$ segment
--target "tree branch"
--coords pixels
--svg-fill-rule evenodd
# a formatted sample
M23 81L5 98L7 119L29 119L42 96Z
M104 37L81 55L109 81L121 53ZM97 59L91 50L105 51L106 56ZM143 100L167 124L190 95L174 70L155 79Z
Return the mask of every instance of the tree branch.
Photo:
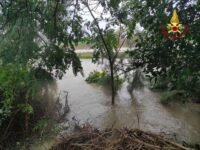
M124 44L126 40L126 39L125 37L121 44L118 48L118 50L116 52L114 58L113 56L114 61L117 57L119 52ZM120 43L120 42L119 41L119 43Z
M57 0L54 12L54 23L55 33L56 35L57 23L57 15L58 5L60 0Z
M3 8L4 7L1 1L0 3L0 6Z
M89 10L90 14L92 17L94 21L94 22L96 25L97 26L100 37L103 43L107 54L108 54L108 58L110 63L113 63L113 60L112 60L110 52L105 40L103 36L102 31L100 28L98 23L93 13L92 12L92 11L89 6L88 2L86 2L84 1L83 3L87 8Z

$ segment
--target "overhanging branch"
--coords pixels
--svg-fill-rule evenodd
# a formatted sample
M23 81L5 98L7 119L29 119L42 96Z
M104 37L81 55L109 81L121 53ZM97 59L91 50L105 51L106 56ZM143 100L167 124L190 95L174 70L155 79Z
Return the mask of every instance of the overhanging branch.
M113 60L110 53L109 49L103 36L102 31L100 28L98 23L92 11L89 6L88 2L84 1L83 2L83 3L87 8L94 21L94 22L98 29L99 34L105 48L107 55L108 53L108 58L110 63L113 63Z

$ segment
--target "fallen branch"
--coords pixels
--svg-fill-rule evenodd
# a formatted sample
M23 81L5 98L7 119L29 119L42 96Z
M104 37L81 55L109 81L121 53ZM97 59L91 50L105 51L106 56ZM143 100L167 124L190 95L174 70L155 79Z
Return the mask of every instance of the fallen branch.
M119 150L117 149L124 150L134 150L132 149L141 150L189 150L189 148L183 146L177 143L172 142L158 135L147 132L138 129L132 130L134 129L107 129L102 131L85 126L81 128L80 127L80 131L68 136L64 139L63 139L58 143L53 146L50 150Z

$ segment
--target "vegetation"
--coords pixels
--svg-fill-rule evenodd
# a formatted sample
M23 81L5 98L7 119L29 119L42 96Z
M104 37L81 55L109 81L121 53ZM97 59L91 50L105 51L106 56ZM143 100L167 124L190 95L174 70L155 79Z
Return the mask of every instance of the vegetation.
M60 0L54 1L14 0L2 0L0 3L0 79L0 149L4 148L11 145L7 143L13 143L17 140L24 139L39 129L39 127L46 127L46 124L41 125L40 119L44 118L48 120L49 116L53 117L52 110L48 110L48 104L50 103L50 99L42 100L38 95L45 91L45 83L54 78L53 77L52 71L55 71L57 76L61 77L64 72L72 65L73 71L75 75L82 70L80 60L74 51L74 47L82 36L81 23L81 17L77 15L77 11L79 8L78 4L74 4L74 1L70 1L64 2Z
M47 107L51 100L38 101L43 99L37 94L41 89L45 90L44 88L47 84L52 78L50 74L46 73L46 75L44 74L44 70L38 68L36 69L28 69L24 67L20 67L19 65L5 65L1 66L0 73L0 124L1 128L0 132L1 146L10 145L6 142L13 142L17 139L18 140L23 139L31 133L33 134L35 125L37 126L37 122L43 117L47 118L51 116L53 117L53 107L51 110ZM42 109L46 106L46 110Z
M176 100L177 96L179 93L177 90L172 90L174 91L165 91L165 92L161 94L161 96L160 100L162 104L167 104L172 100Z
M75 74L81 70L81 65L79 60L74 50L74 45L76 45L82 34L81 25L81 18L77 16L76 11L74 11L78 9L78 6L73 4L73 1L69 1L66 3L59 1L36 1L28 0L30 1L20 0L15 1L9 0L4 0L1 4L1 10L2 12L0 16L1 22L1 34L0 41L1 54L0 56L2 64L15 63L20 64L25 66L29 64L36 66L40 66L50 72L55 69L56 70L63 73L69 68L70 64L72 64ZM73 6L72 11L64 8ZM69 29L70 33L66 33L66 29ZM72 29L70 32L70 27Z
M93 54L91 53L79 53L78 56L80 59L92 59L93 58Z
M45 128L48 128L48 121L54 116L53 105L49 104L49 99L43 100L39 95L48 91L46 86L56 78L61 78L71 66L74 74L82 73L82 68L80 58L91 58L94 63L102 59L106 59L108 66L108 71L98 72L92 72L87 79L88 82L97 83L106 83L110 85L112 93L112 103L114 106L115 100L115 96L118 85L122 82L119 78L119 74L132 76L135 69L139 69L143 71L150 80L153 85L161 85L168 91L161 96L161 102L165 103L174 97L180 94L180 91L184 91L184 96L199 100L200 98L200 35L199 31L200 23L200 1L196 0L187 1L177 0L166 1L154 0L142 0L138 1L126 0L100 0L75 0L1 0L0 3L0 150L10 143L15 143L18 138L24 139L36 132L43 134ZM182 24L189 24L189 34L185 37L174 41L163 36L160 32L160 26L168 24L174 7L176 8ZM89 54L75 54L75 46L88 43L95 50L93 55ZM90 16L93 20L85 22L82 17L83 9L81 9L82 5L89 12ZM131 49L127 52L120 55L120 50L128 38L127 44ZM99 6L102 10L101 14L96 16L96 10ZM128 63L121 60L127 56ZM133 81L139 79L139 75L134 77ZM50 105L50 111L43 108ZM105 23L105 27L99 26L103 22ZM137 30L137 24L143 28Z
M199 32L200 20L200 1L183 1L179 0L175 1L161 1L157 0L149 1L145 0L139 1L134 1L128 0L120 11L125 14L122 21L126 25L128 33L134 36L135 34L133 25L129 26L129 23L135 24L137 21L144 30L141 32L137 33L138 38L136 38L134 50L129 51L130 64L126 71L129 71L139 67L147 74L152 83L157 83L158 81L165 82L166 87L171 90L183 90L197 99L200 99L199 91L200 83L200 71L199 73L200 63L199 59L200 57L200 36ZM161 34L160 27L169 23L171 18L174 7L177 11L179 16L180 23L184 25L189 24L189 33L185 37L178 40L172 40L167 38Z
M107 85L107 86L111 84L110 78L110 74L109 76L108 71L104 70L102 71L94 71L90 73L86 80L88 83L96 83L102 85ZM123 80L118 77L120 76L115 76L114 78L115 86L115 90L116 90L122 85L123 81Z
M80 59L93 59L93 57L94 57L92 53L79 53L77 54ZM119 53L117 58L122 59L127 58L127 57L126 53Z
M110 76L112 96L111 101L112 99L112 105L114 105L115 101L115 93L116 95L115 87L115 83L114 78L117 73L118 69L117 68L117 62L116 60L120 51L120 50L124 43L126 39L125 37L122 43L120 43L122 32L120 23L117 18L113 16L111 12L111 14L113 18L105 17L103 17L103 12L100 16L100 18L96 18L94 14L96 10L92 9L91 10L91 5L96 5L95 8L98 8L98 6L102 6L105 12L112 11L116 9L119 5L120 1L93 1L93 4L90 4L90 2L86 0L82 0L83 5L88 9L89 13L93 19L93 22L89 22L85 23L89 26L91 34L89 42L91 46L95 51L94 52L93 62L95 62L101 58L106 58L108 61ZM113 28L114 25L119 25L120 27L120 31L118 35L116 35L115 31ZM99 22L103 20L106 24L106 29L100 28Z

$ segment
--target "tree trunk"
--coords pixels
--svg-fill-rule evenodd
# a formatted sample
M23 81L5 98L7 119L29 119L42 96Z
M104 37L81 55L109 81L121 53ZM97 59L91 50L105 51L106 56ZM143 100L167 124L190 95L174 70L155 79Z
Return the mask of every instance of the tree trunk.
M28 112L25 112L25 136L27 137L28 136L29 124L29 116ZM27 107L28 101L27 97L25 103L26 105Z
M116 104L115 103L115 90L114 77L114 69L113 71L114 67L113 69L113 64L114 63L110 62L110 66L111 76L111 83L112 97L112 105Z
M94 22L96 25L98 29L98 31L102 41L105 48L105 52L106 52L108 57L110 69L111 75L111 82L112 98L112 105L116 104L115 103L115 91L114 76L114 68L115 56L116 58L119 51L116 54L112 59L112 55L107 44L105 40L101 29L100 28L97 20L93 14L91 9L90 8L88 3L86 2L84 2L84 4L88 9L91 15L94 20Z
M25 115L25 136L27 137L28 136L29 126L29 114L27 112Z

